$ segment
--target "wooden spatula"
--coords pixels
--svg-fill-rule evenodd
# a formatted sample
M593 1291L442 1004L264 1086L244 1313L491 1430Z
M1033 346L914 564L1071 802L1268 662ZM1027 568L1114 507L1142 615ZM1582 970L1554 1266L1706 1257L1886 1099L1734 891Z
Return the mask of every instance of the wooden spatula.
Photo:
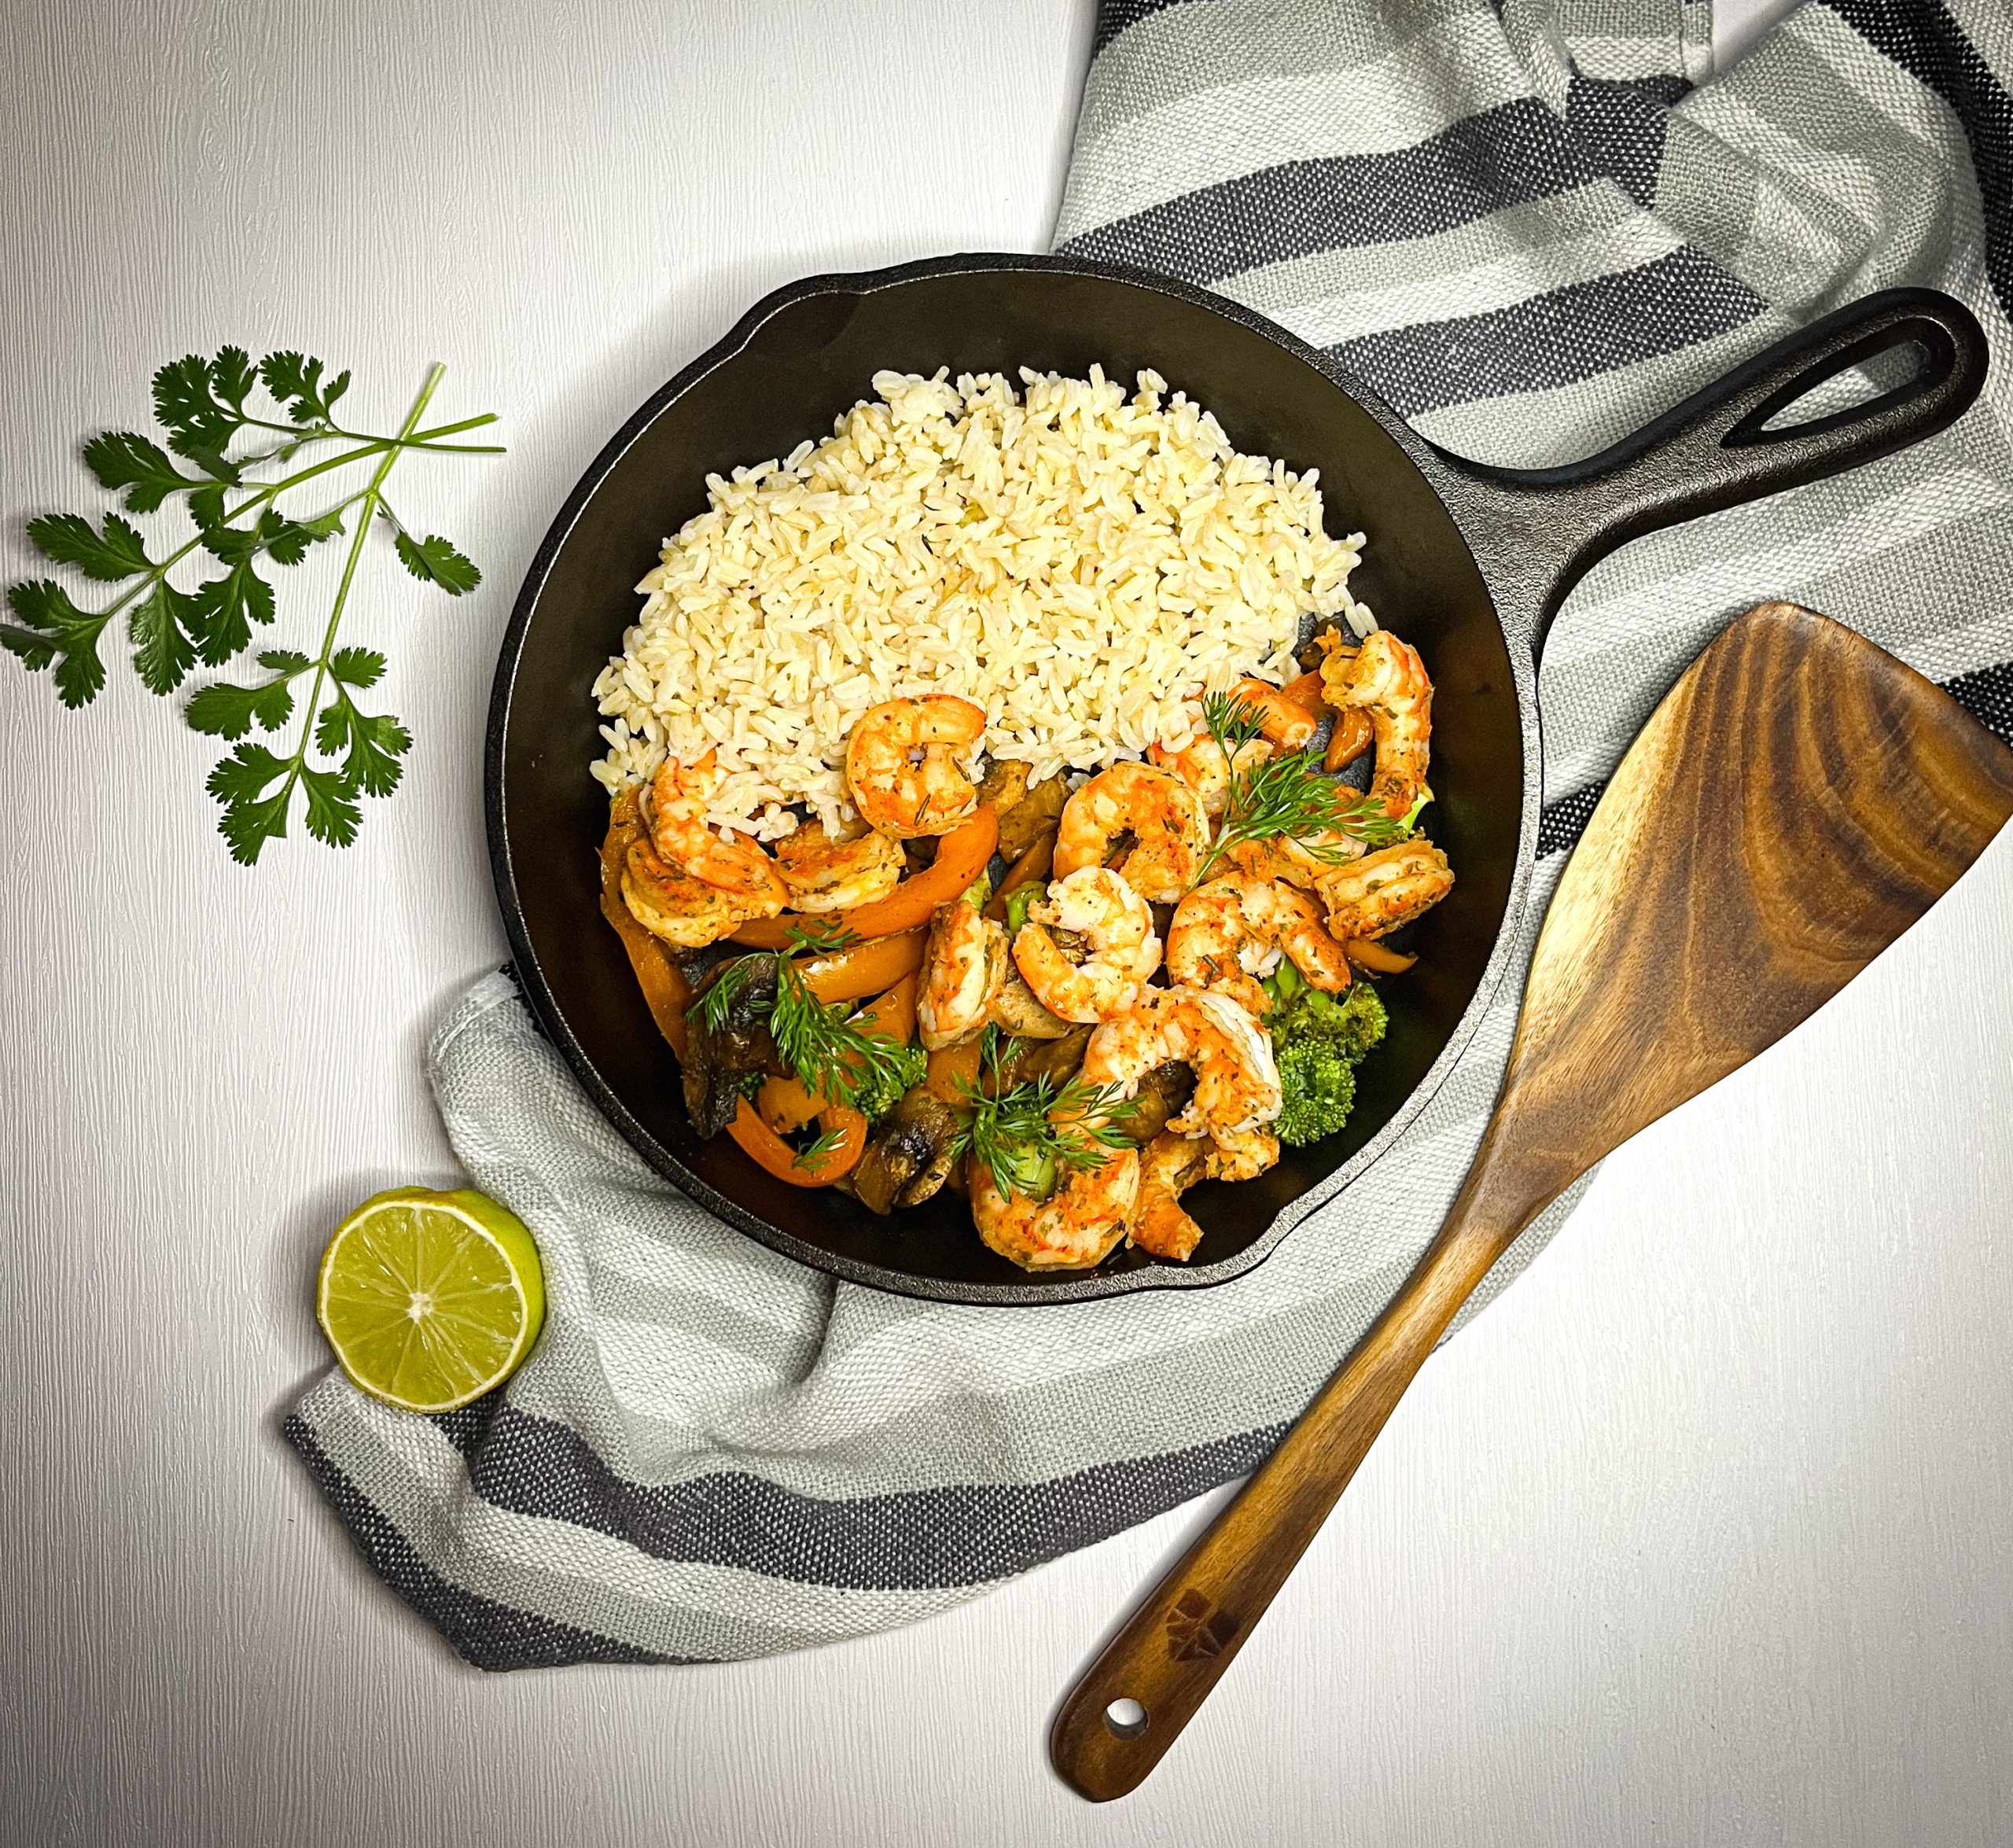
M1248 1638L1463 1301L1525 1226L1573 1180L1640 1129L1750 1059L1807 1018L1919 918L1968 867L2013 812L2013 756L1934 686L1852 631L1796 606L1771 602L1735 620L1696 661L1641 732L1604 793L1557 889L1536 945L1516 1038L1494 1116L1452 1211L1401 1291L1278 1448L1125 1625L1062 1706L1051 1738L1053 1764L1082 1795L1105 1801L1135 1789L1168 1750Z

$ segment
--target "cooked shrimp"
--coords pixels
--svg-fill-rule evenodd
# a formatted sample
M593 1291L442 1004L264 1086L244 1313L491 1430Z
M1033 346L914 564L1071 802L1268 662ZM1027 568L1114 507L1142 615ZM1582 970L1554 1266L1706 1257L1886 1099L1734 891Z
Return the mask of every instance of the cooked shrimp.
M1340 830L1330 830L1301 839L1277 836L1267 844L1271 852L1272 877L1305 889L1314 889L1322 880L1347 861L1360 856L1367 850L1363 841Z
M1311 895L1279 880L1256 880L1234 875L1211 880L1181 900L1168 930L1166 958L1171 978L1177 985L1215 989L1231 995L1255 1016L1267 1011L1267 999L1253 977L1270 974L1283 951L1312 986L1333 992L1347 986L1351 977L1341 945L1323 929L1320 905Z
M1239 747L1234 764L1208 727L1199 708L1190 708L1193 724L1190 743L1176 751L1157 744L1150 746L1147 755L1154 764L1179 777L1199 799L1208 817L1216 819L1225 807L1233 771L1245 771L1265 761L1277 751L1302 749L1311 739L1317 721L1305 707L1268 682L1248 677L1235 687L1232 697L1253 710L1260 725L1260 736Z
M723 836L706 825L706 798L716 778L716 753L711 750L689 765L668 757L660 764L652 782L649 823L651 843L661 862L724 892L766 906L749 916L767 916L783 909L789 892L767 853L753 839Z
M1130 834L1134 842L1119 870L1132 889L1148 901L1172 902L1192 883L1207 846L1208 829L1202 801L1177 775L1150 764L1122 760L1091 779L1070 797L1062 812L1054 855L1054 874L1062 879L1082 869L1100 867L1115 840Z
M1187 896L1178 904L1168 930L1166 955L1170 979L1178 986L1216 989L1231 995L1256 1017L1267 1012L1268 999L1257 978L1270 974L1280 959L1280 948L1246 921L1245 891L1268 889L1270 881L1249 882L1234 876L1211 880Z
M1455 882L1444 852L1430 841L1418 836L1331 871L1318 888L1328 907L1327 927L1336 939L1376 939L1417 917L1445 896Z
M1222 865L1249 881L1283 881L1305 889L1315 889L1320 880L1367 850L1363 842L1345 832L1329 830L1302 838L1279 836L1237 841L1223 857Z
M1163 1131L1141 1151L1139 1184L1127 1229L1128 1242L1164 1259L1186 1262L1204 1235L1202 1228L1179 1204L1179 1195L1202 1176L1207 1142Z
M1393 819L1405 816L1425 786L1429 760L1432 686L1419 656L1410 645L1385 630L1375 630L1352 655L1332 644L1320 669L1324 694L1337 709L1362 708L1369 714L1375 745L1375 765L1369 793Z
M1140 1162L1136 1149L1113 1150L1099 1167L1072 1170L1054 1194L1044 1202L999 1191L987 1164L974 1161L971 1168L970 1202L973 1220L985 1245L1029 1271L1087 1268L1102 1261L1123 1235L1138 1191Z
M884 898L899 883L906 868L900 843L886 834L868 830L852 840L830 837L822 823L815 821L801 826L776 843L775 859L793 909L802 912L824 912L846 909Z
M1220 815L1227 803L1233 770L1231 760L1200 720L1188 745L1175 751L1157 743L1149 747L1148 756L1154 764L1178 777L1194 793L1209 820ZM1264 762L1271 755L1271 747L1262 738L1252 740L1238 749L1234 768L1242 772Z
M1120 1096L1132 1096L1147 1073L1171 1061L1187 1064L1196 1073L1197 1085L1186 1110L1168 1123L1168 1129L1187 1136L1237 1137L1275 1119L1281 1106L1280 1082L1269 1036L1250 1013L1228 995L1189 988L1146 992L1132 1011L1099 1027L1086 1049L1081 1074L1087 1083L1117 1086Z
M1099 866L1082 867L1051 884L1045 896L1029 907L1027 922L1012 942L1013 958L1025 981L1043 1006L1063 1020L1082 1023L1109 1020L1132 1007L1142 985L1159 966L1161 947L1146 902L1118 873ZM1085 954L1073 962L1051 932L1065 932L1081 941Z
M970 815L976 806L978 792L959 764L984 731L984 709L951 694L891 700L870 709L854 726L848 744L845 769L847 782L855 804L872 828L898 839L943 834Z
M1171 1131L1163 1132L1141 1151L1139 1187L1128 1227L1128 1242L1161 1258L1186 1262L1203 1236L1202 1227L1179 1205L1180 1195L1199 1179L1249 1180L1276 1164L1280 1150L1277 1139L1264 1130L1253 1129L1231 1134L1191 1138Z
M1213 1133L1205 1156L1204 1177L1235 1182L1253 1179L1278 1164L1281 1147L1276 1136L1262 1128L1237 1131L1218 1131Z
M1271 683L1253 677L1246 677L1233 689L1232 698L1253 713L1260 723L1262 738L1277 752L1301 749L1312 740L1317 721L1307 708Z
M1008 966L1006 933L1003 925L984 918L967 897L937 908L926 947L916 1008L922 1044L933 1050L957 1044L981 1032L1001 988Z
M679 948L696 948L717 941L745 922L773 913L765 901L745 900L667 866L646 841L638 840L628 849L620 885L622 898L631 914L653 934Z

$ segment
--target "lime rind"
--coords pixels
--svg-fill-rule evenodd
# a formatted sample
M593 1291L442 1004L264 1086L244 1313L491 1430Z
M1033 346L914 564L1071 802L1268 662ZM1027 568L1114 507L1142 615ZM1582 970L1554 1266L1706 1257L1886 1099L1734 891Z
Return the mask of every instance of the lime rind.
M463 1406L510 1377L535 1341L543 1320L543 1274L535 1242L523 1223L488 1197L466 1189L445 1193L406 1187L382 1193L362 1203L338 1228L323 1255L318 1284L317 1316L347 1376L362 1391L399 1409L434 1415Z

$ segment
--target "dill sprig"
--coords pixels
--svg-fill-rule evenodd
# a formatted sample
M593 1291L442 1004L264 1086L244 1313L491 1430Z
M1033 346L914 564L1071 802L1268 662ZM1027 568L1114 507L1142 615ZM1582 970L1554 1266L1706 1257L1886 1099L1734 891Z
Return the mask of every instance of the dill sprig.
M851 1022L846 1003L822 1002L811 990L792 957L786 955L778 959L777 989L769 1015L769 1026L782 1061L809 1088L845 1106L856 1106L861 1095L900 1081L906 1069L903 1047L888 1036L863 1031Z
M999 1075L1001 1062L996 1030L988 1027L984 1057L987 1084L962 1083L961 1098L971 1114L952 1143L955 1158L973 1155L986 1166L999 1193L1042 1199L1051 1195L1065 1171L1096 1171L1130 1140L1121 1126L1137 1109L1136 1101L1123 1096L1117 1085L1095 1086L1079 1077L1059 1085L1047 1075L993 1094L990 1083Z
M887 1036L863 1030L852 1022L847 1003L822 1002L811 991L796 961L794 948L774 956L775 992L762 1008L782 1064L808 1088L844 1106L856 1107L860 1098L891 1088L900 1093L912 1062L905 1047ZM759 952L739 958L727 965L687 1011L688 1020L711 1034L725 1030L733 1007L771 959Z
M1321 770L1313 749L1279 753L1260 764L1237 768L1238 752L1262 736L1262 718L1252 706L1228 694L1211 694L1202 702L1205 722L1231 768L1228 791L1217 834L1197 877L1198 885L1208 878L1216 863L1238 845L1283 837L1293 839L1316 859L1338 863L1349 857L1344 849L1320 837L1337 832L1372 849L1394 845L1410 835L1411 817L1397 820L1386 814L1382 804L1362 797Z
M809 918L789 927L788 946L792 955L803 951L815 954L830 954L845 948L859 941L854 931L834 920Z
M842 1132L836 1128L822 1132L815 1139L797 1151L793 1160L793 1165L801 1169L811 1169L838 1148L844 1139Z
M733 1006L760 969L764 959L758 955L740 957L728 963L701 995L687 1009L687 1022L701 1027L710 1035L725 1031Z

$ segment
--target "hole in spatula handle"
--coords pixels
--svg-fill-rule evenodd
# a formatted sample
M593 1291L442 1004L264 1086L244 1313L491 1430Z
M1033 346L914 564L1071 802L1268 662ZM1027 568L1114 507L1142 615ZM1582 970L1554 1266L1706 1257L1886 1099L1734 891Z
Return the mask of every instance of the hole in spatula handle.
M1149 1716L1143 1704L1128 1697L1121 1697L1110 1703L1104 1710L1104 1723L1108 1731L1120 1739L1128 1740L1139 1736L1146 1728Z

